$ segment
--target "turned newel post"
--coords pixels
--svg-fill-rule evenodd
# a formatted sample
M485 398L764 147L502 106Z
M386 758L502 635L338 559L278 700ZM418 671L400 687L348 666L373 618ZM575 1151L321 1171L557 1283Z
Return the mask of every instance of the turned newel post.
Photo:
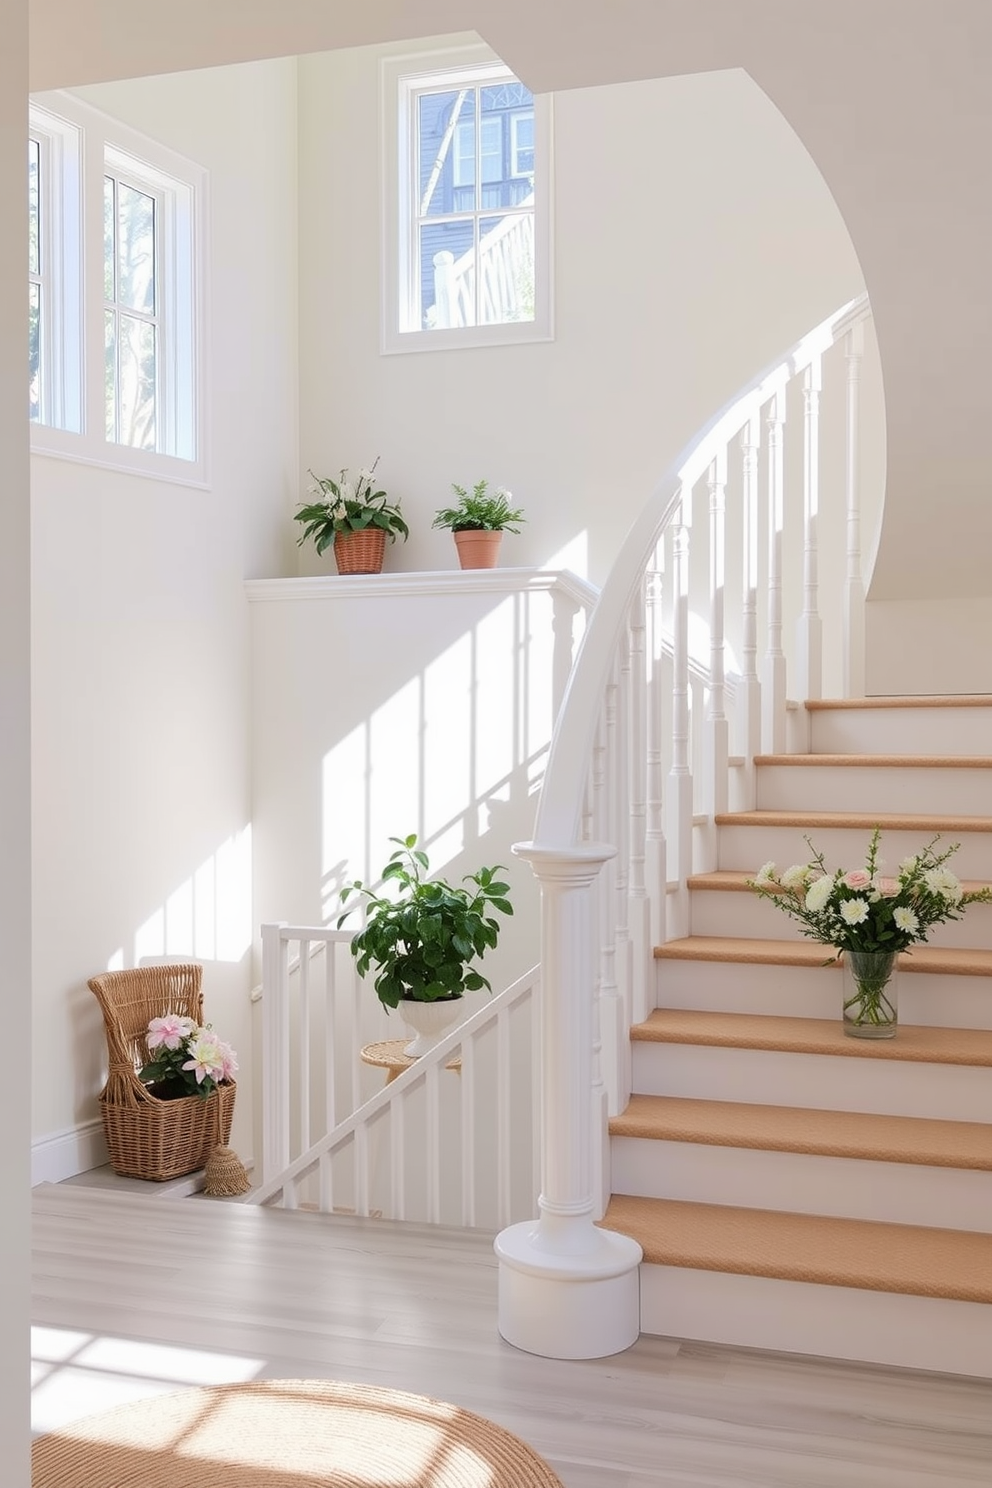
M499 1259L499 1331L510 1343L529 1352L555 1358L599 1358L630 1346L639 1334L639 1245L631 1239L599 1228L594 1223L599 1208L594 1180L599 1166L593 1145L606 1142L605 1103L593 1080L595 965L593 884L614 850L609 846L584 842L560 851L531 843L515 845L514 852L529 861L541 887L541 1189L538 1218L511 1226L499 1234L494 1245Z

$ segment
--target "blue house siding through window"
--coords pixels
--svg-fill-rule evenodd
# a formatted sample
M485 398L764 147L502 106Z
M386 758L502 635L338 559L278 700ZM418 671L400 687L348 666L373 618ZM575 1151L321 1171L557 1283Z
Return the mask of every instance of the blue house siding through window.
M445 249L457 260L473 248L477 229L481 240L502 222L506 211L520 206L532 195L534 187L534 119L532 94L518 80L424 92L418 97L418 113L421 325L432 326L435 301L434 256Z

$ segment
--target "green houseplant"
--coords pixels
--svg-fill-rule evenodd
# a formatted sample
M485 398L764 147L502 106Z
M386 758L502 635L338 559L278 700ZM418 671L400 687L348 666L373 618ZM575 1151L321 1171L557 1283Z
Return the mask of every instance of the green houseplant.
M459 499L457 505L439 508L431 525L435 528L447 528L452 531L462 568L486 568L496 566L503 530L519 533L519 524L525 520L520 508L511 507L512 493L501 486L490 494L487 480L480 480L470 491L453 483L452 489Z
M496 946L501 926L492 911L512 916L508 885L499 878L503 865L481 868L454 886L441 878L428 879L429 860L414 834L389 839L397 845L381 874L382 885L396 890L393 898L377 892L356 879L341 891L342 905L355 893L365 899L366 925L352 939L351 948L360 977L375 969L374 988L386 1009L399 1009L418 1032L417 1005L441 1005L429 1023L440 1032L423 1034L405 1052L423 1054L457 1018L458 1003L465 993L492 987L472 963ZM354 906L340 914L338 929L353 910Z
M360 469L355 483L349 480L347 469L342 468L338 479L317 476L309 470L312 482L308 493L315 499L301 504L293 519L304 524L298 547L311 539L319 556L333 543L339 573L380 572L387 537L392 543L399 535L406 541L410 532L398 503L390 503L384 489L373 489L378 456L371 467Z

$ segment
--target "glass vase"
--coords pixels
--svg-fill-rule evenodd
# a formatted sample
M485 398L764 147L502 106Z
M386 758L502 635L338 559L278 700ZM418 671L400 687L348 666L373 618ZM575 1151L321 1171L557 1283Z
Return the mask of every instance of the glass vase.
M889 952L844 950L842 959L844 996L843 1009L844 1034L854 1037L878 1039L895 1037L897 1029L897 952Z

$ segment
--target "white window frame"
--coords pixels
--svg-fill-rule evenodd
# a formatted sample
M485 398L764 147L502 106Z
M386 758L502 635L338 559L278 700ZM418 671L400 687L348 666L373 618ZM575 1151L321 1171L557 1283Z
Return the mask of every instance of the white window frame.
M518 138L520 123L525 119L534 123L534 111L530 109L522 109L510 115L510 166L511 176L520 177L536 174L536 149L535 153L535 166L533 171L521 170L519 166L519 156L521 147ZM523 146L527 149L535 149L535 146Z
M388 57L381 63L381 169L382 195L381 352L388 354L549 341L554 337L553 297L552 142L553 111L551 95L534 96L535 168L535 318L529 321L426 330L419 325L419 289L416 281L415 198L417 171L414 101L420 89L433 86L457 87L460 79L473 85L502 81L513 74L489 47L478 45Z
M79 226L81 270L78 274L79 415L78 426L31 423L31 451L199 487L208 485L204 304L206 252L207 173L203 168L68 94L39 95L32 106L39 119L75 131L80 142L79 200L74 217ZM103 213L104 175L109 173L156 197L160 259L157 268L163 334L157 351L156 450L144 450L107 439L104 367L104 258ZM67 287L74 273L64 231L54 246L53 269Z

